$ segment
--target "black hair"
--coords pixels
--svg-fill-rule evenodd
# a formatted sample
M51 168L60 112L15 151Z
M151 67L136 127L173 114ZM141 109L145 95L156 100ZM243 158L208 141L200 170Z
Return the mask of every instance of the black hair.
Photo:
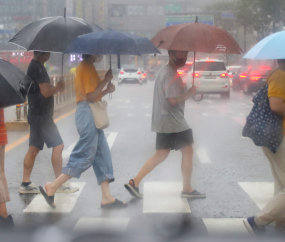
M277 62L279 64L285 64L285 59L278 59Z
M84 59L85 60L90 58L92 56L88 54L82 54L82 59Z
M34 50L34 55L41 56L45 55L46 54L50 52L35 51Z

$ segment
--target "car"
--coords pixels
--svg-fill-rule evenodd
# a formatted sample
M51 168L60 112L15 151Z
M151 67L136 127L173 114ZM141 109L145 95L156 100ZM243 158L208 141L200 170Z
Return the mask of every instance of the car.
M249 71L249 67L247 66L242 66L237 72L234 76L232 80L232 87L233 91L239 91L243 90L243 85L244 87L245 80Z
M146 74L145 77L143 75L145 74L143 69L142 68L132 67L125 67L127 68L122 68L119 73L118 78L118 84L120 85L124 83L138 83L141 85L143 85L144 82L146 82Z
M232 88L233 84L233 79L234 77L241 68L241 66L229 66L227 67L229 78L230 85Z
M226 99L230 98L230 86L227 69L223 60L213 59L205 59L201 60L195 60L195 75L193 71L193 65L191 70L188 74L187 81L187 86L191 86L193 82L193 76L195 76L195 85L197 89L197 94L220 94L222 98Z
M182 79L185 85L187 82L187 78L189 71L191 71L192 66L193 62L186 62L185 66L182 67L177 70L179 71L177 71L180 76Z
M245 78L243 88L243 92L246 94L251 94L260 90L266 83L267 77L270 72L271 72L272 68L268 66L259 66L257 67L252 67L248 72Z

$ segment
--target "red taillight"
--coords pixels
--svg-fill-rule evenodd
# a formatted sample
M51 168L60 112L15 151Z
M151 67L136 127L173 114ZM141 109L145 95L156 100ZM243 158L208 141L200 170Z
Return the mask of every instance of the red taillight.
M197 78L201 77L201 74L199 73L194 73L196 74L192 73L192 77L196 77Z
M207 63L212 63L216 61L213 60L206 60Z
M179 76L180 75L183 75L185 73L182 71L178 71Z
M143 74L143 77L146 77L146 74Z
M137 74L141 74L141 72L137 72Z
M124 74L123 70L122 72L121 70L120 74Z
M219 76L223 78L228 78L228 73L223 73Z
M262 77L260 76L251 76L250 80L251 79L253 81L257 81Z
M234 75L229 75L230 78L234 78Z
M242 73L240 76L241 79L245 79L247 76L247 74L246 73Z
M271 67L267 66L262 66L261 65L260 70L271 70Z

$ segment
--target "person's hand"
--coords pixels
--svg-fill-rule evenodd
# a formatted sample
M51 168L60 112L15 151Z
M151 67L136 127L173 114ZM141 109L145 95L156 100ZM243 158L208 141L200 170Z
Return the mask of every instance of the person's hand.
M110 69L109 69L105 76L105 80L108 82L110 82L113 78L112 70Z
M60 92L64 92L63 91L65 88L65 82L63 77L60 77L59 82L58 80L57 87L58 87Z
M193 85L188 91L188 92L192 97L196 95L197 91L196 92L196 87Z
M107 92L109 93L113 93L115 91L115 87L110 81L107 86Z

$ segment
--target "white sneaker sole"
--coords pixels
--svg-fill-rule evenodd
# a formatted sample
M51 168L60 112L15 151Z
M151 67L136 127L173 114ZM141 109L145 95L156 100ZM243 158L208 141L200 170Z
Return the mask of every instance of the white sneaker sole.
M248 222L247 219L244 219L243 222L246 228L251 235L255 236L255 234L251 226Z
M181 194L181 198L206 198L206 195L191 195Z
M36 190L29 190L31 191L27 190L19 190L19 194L38 194L41 192L39 190L35 191Z
M139 198L142 199L143 198L143 194L139 194L129 183L127 183L124 185L125 187L133 197Z

